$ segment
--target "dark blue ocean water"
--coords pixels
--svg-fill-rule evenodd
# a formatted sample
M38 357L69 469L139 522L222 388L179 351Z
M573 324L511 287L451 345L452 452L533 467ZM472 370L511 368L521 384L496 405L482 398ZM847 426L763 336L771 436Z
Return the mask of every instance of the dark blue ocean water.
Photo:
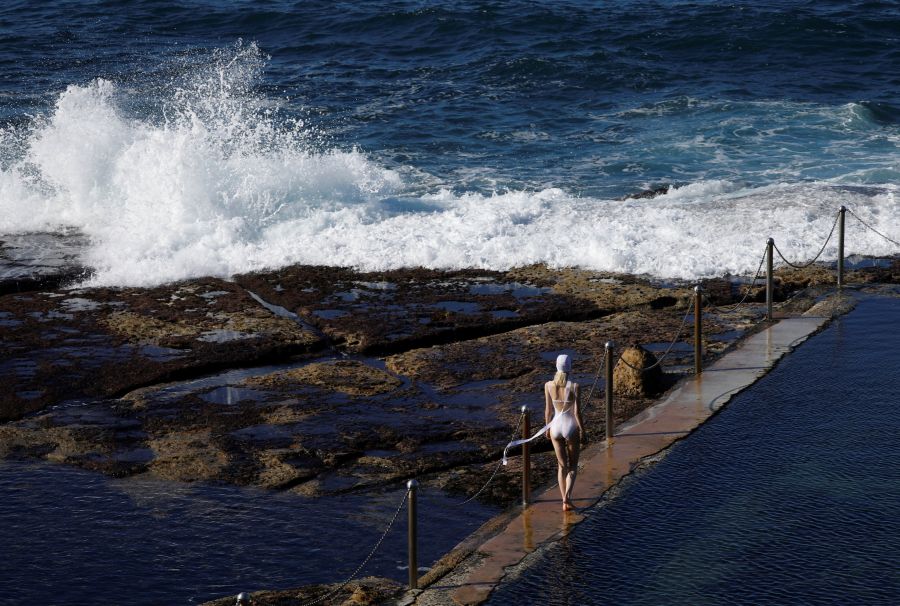
M414 167L457 190L562 186L575 193L619 196L653 184L683 183L712 178L749 178L765 183L788 167L782 145L814 145L811 156L841 159L840 147L852 133L826 117L831 111L891 138L900 118L900 45L900 10L896 2L767 1L725 5L713 2L431 2L141 1L101 2L6 2L0 11L2 119L14 123L48 111L66 87L105 78L119 84L138 115L157 115L174 79L215 59L216 53L236 54L240 40L257 45L264 64L258 77L241 82L278 104L286 116L301 116L337 146L358 146L390 168ZM807 178L827 178L848 173L847 168L812 161L795 169ZM676 151L694 135L709 141L690 153ZM744 157L717 161L715 151Z
M86 234L92 243L82 255L100 284L152 283L207 273L221 275L296 262L348 265L377 269L406 265L504 267L536 262L687 278L754 271L765 237L773 236L798 260L811 257L821 245L838 205L847 204L884 234L900 236L895 184L900 173L900 5L896 2L771 1L727 4L708 2L503 2L73 1L3 2L0 19L0 233L71 230ZM892 254L896 247L855 223L848 252ZM665 184L680 188L651 202L619 202L615 198Z
M862 301L858 308L800 347L749 390L734 398L725 410L679 444L662 460L520 574L519 580L497 590L488 604L615 605L744 605L777 604L888 606L900 602L900 469L897 465L900 429L896 394L900 388L900 350L896 348L897 323L900 319L900 300L893 298Z

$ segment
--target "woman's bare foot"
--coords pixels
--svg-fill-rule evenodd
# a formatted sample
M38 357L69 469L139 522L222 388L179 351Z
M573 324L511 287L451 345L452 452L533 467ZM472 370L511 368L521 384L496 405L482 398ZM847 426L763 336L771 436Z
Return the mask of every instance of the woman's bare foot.
M567 501L563 501L562 507L563 511L569 511L573 509L573 505L569 502Z

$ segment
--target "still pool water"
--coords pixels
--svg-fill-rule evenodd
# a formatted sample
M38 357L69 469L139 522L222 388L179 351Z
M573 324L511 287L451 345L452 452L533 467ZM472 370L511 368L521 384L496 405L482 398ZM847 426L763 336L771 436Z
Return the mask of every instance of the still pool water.
M494 593L490 605L552 604L567 605L835 604L872 605L900 604L900 357L900 298L862 299L858 308L800 347L754 387L734 399L725 410L677 446L661 462L628 483L620 496L595 511L566 538L551 547Z
M403 488L316 499L286 492L281 493L241 487L175 483L142 478L112 479L90 472L58 465L0 462L0 606L152 606L194 604L244 591L298 587L305 584L342 582L359 566L386 527L403 499ZM464 507L452 507L461 500L422 486L418 499L420 541L419 564L427 567L493 514L497 510L474 502ZM361 572L361 576L382 576L406 582L406 513L404 509L371 562Z

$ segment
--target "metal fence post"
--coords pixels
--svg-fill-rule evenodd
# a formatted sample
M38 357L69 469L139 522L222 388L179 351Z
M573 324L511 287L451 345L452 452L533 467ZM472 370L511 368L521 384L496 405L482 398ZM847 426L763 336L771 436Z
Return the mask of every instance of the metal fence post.
M523 443L522 460L523 469L522 474L522 505L527 506L531 500L531 474L530 451L530 443ZM523 424L522 439L526 439L530 437L531 428L530 425L530 415L527 405L524 405L520 408L523 415Z
M417 543L417 492L418 484L417 480L413 479L408 481L407 486L409 492L408 511L408 541L409 573L408 577L410 589L418 589Z
M606 427L606 436L607 444L610 444L614 434L613 407L613 357L614 341L608 341L605 345L605 374L606 382L605 405Z
M694 334L695 366L695 374L702 374L702 289L699 284L694 287L694 303L695 327Z
M773 290L774 286L773 265L773 258L774 238L768 238L767 243L766 256L767 278L766 287L766 299L767 321L773 321Z
M844 284L844 253L845 219L846 207L842 205L839 212L838 252L838 260L837 267L838 271L837 278L837 284L838 288L842 288Z

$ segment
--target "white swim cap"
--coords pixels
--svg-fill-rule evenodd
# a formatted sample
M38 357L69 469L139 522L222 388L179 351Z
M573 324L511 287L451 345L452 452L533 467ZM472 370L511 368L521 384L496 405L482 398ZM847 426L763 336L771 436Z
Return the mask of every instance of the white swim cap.
M556 367L558 371L567 373L571 371L571 362L570 357L566 354L559 354L556 360Z

